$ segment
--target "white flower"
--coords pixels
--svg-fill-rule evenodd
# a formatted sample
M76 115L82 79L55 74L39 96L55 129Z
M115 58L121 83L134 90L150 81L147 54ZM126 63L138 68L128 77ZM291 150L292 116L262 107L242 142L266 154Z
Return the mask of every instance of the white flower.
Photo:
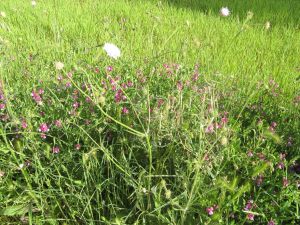
M226 17L230 15L230 10L226 7L222 7L220 10L220 15L224 17Z
M32 0L31 3L32 6L35 7L37 3L36 2L35 0Z
M268 20L265 24L265 28L266 30L270 29L271 25L271 24Z
M121 53L119 48L115 45L110 43L105 43L104 47L102 48L106 51L107 55L111 57L111 58L118 59L116 58L120 57Z
M6 13L2 11L0 12L0 16L5 18L6 17Z
M64 66L65 65L61 62L55 62L55 68L58 70L62 70Z
M19 168L20 170L24 168L24 164L23 163L19 165Z

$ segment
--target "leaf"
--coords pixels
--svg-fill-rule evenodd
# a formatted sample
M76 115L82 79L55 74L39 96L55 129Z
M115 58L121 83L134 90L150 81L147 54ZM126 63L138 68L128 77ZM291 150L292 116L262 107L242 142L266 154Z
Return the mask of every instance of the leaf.
M238 198L243 194L246 192L249 192L251 188L251 187L250 183L247 183L243 185L244 186L239 187L237 193L233 196L232 201L233 201Z
M271 132L272 131L266 130L265 131L263 134L263 136L274 141L276 144L281 144L282 142L282 140L280 136L276 134Z
M268 168L270 164L267 162L265 163L263 163L263 164L256 167L254 169L252 173L252 177L256 177L257 175L261 174Z
M0 215L7 216L23 215L28 212L29 208L27 204L22 204L24 205L19 205L9 206L5 208L0 210Z

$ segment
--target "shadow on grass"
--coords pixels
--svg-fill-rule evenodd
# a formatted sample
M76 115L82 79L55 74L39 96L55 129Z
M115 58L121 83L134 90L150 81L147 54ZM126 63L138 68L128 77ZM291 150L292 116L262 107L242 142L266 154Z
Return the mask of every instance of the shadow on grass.
M232 13L233 16L237 16L241 19L245 18L248 11L252 11L254 14L254 18L255 22L262 23L269 21L274 25L296 26L300 27L300 0L167 0L170 5L180 8L187 8L194 11L200 11L213 14L218 14L221 7L228 7Z

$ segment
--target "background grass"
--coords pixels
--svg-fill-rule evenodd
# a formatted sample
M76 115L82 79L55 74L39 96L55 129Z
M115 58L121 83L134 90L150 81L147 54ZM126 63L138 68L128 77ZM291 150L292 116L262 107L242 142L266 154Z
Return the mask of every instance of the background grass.
M6 12L6 18L1 17L0 43L1 53L1 91L5 97L6 110L1 111L1 131L0 170L6 174L0 178L1 223L60 224L244 224L251 223L243 209L249 199L254 200L256 207L250 208L256 216L254 224L266 224L273 218L280 224L290 224L299 222L299 171L299 99L300 34L298 12L300 8L300 2L295 0L281 1L139 1L111 0L93 1L65 0L37 1L37 6L32 8L30 1L4 0L0 2L0 10ZM118 60L111 60L104 53L102 47L105 42L111 42L120 47L123 56ZM128 99L116 104L109 77L120 80L116 89L123 90ZM32 100L31 93L44 88L43 105L39 106ZM47 123L52 126L46 140L41 139L38 128L41 123ZM228 117L229 122L211 134L207 132L207 127ZM233 12L229 18L219 17L219 8L226 5ZM57 60L65 64L63 71L57 71L53 65ZM218 205L213 216L207 215L206 208ZM132 81L134 86L124 90L118 85ZM80 103L79 109L72 115L72 106L76 100ZM275 134L269 131L272 121L277 123ZM54 127L54 121L60 119L63 124L62 128ZM51 154L54 146L60 147L60 154ZM290 186L285 187L282 183L282 178L288 178ZM129 109L129 115L121 114L122 106ZM21 123L25 119L29 128L21 129ZM80 143L82 147L79 151L74 149L74 145ZM282 161L285 165L283 170L276 167ZM60 74L65 78L61 83L56 79ZM271 23L271 29L264 29L267 21ZM94 104L86 103L86 97L91 98ZM114 71L110 73L105 68L110 65ZM253 19L247 13L250 9L253 13ZM73 73L71 80L67 75L68 71ZM263 184L257 185L259 179L264 179ZM198 80L193 79L196 73L200 76ZM25 168L20 169L19 164L26 164ZM283 153L287 155L285 159L281 157Z

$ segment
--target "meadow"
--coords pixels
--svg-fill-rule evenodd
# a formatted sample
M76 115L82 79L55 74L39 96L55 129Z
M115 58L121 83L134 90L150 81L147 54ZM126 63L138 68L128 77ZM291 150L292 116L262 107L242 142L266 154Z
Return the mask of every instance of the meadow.
M300 224L300 0L170 0L1 0L0 5L0 224L117 224L174 225L231 224Z

